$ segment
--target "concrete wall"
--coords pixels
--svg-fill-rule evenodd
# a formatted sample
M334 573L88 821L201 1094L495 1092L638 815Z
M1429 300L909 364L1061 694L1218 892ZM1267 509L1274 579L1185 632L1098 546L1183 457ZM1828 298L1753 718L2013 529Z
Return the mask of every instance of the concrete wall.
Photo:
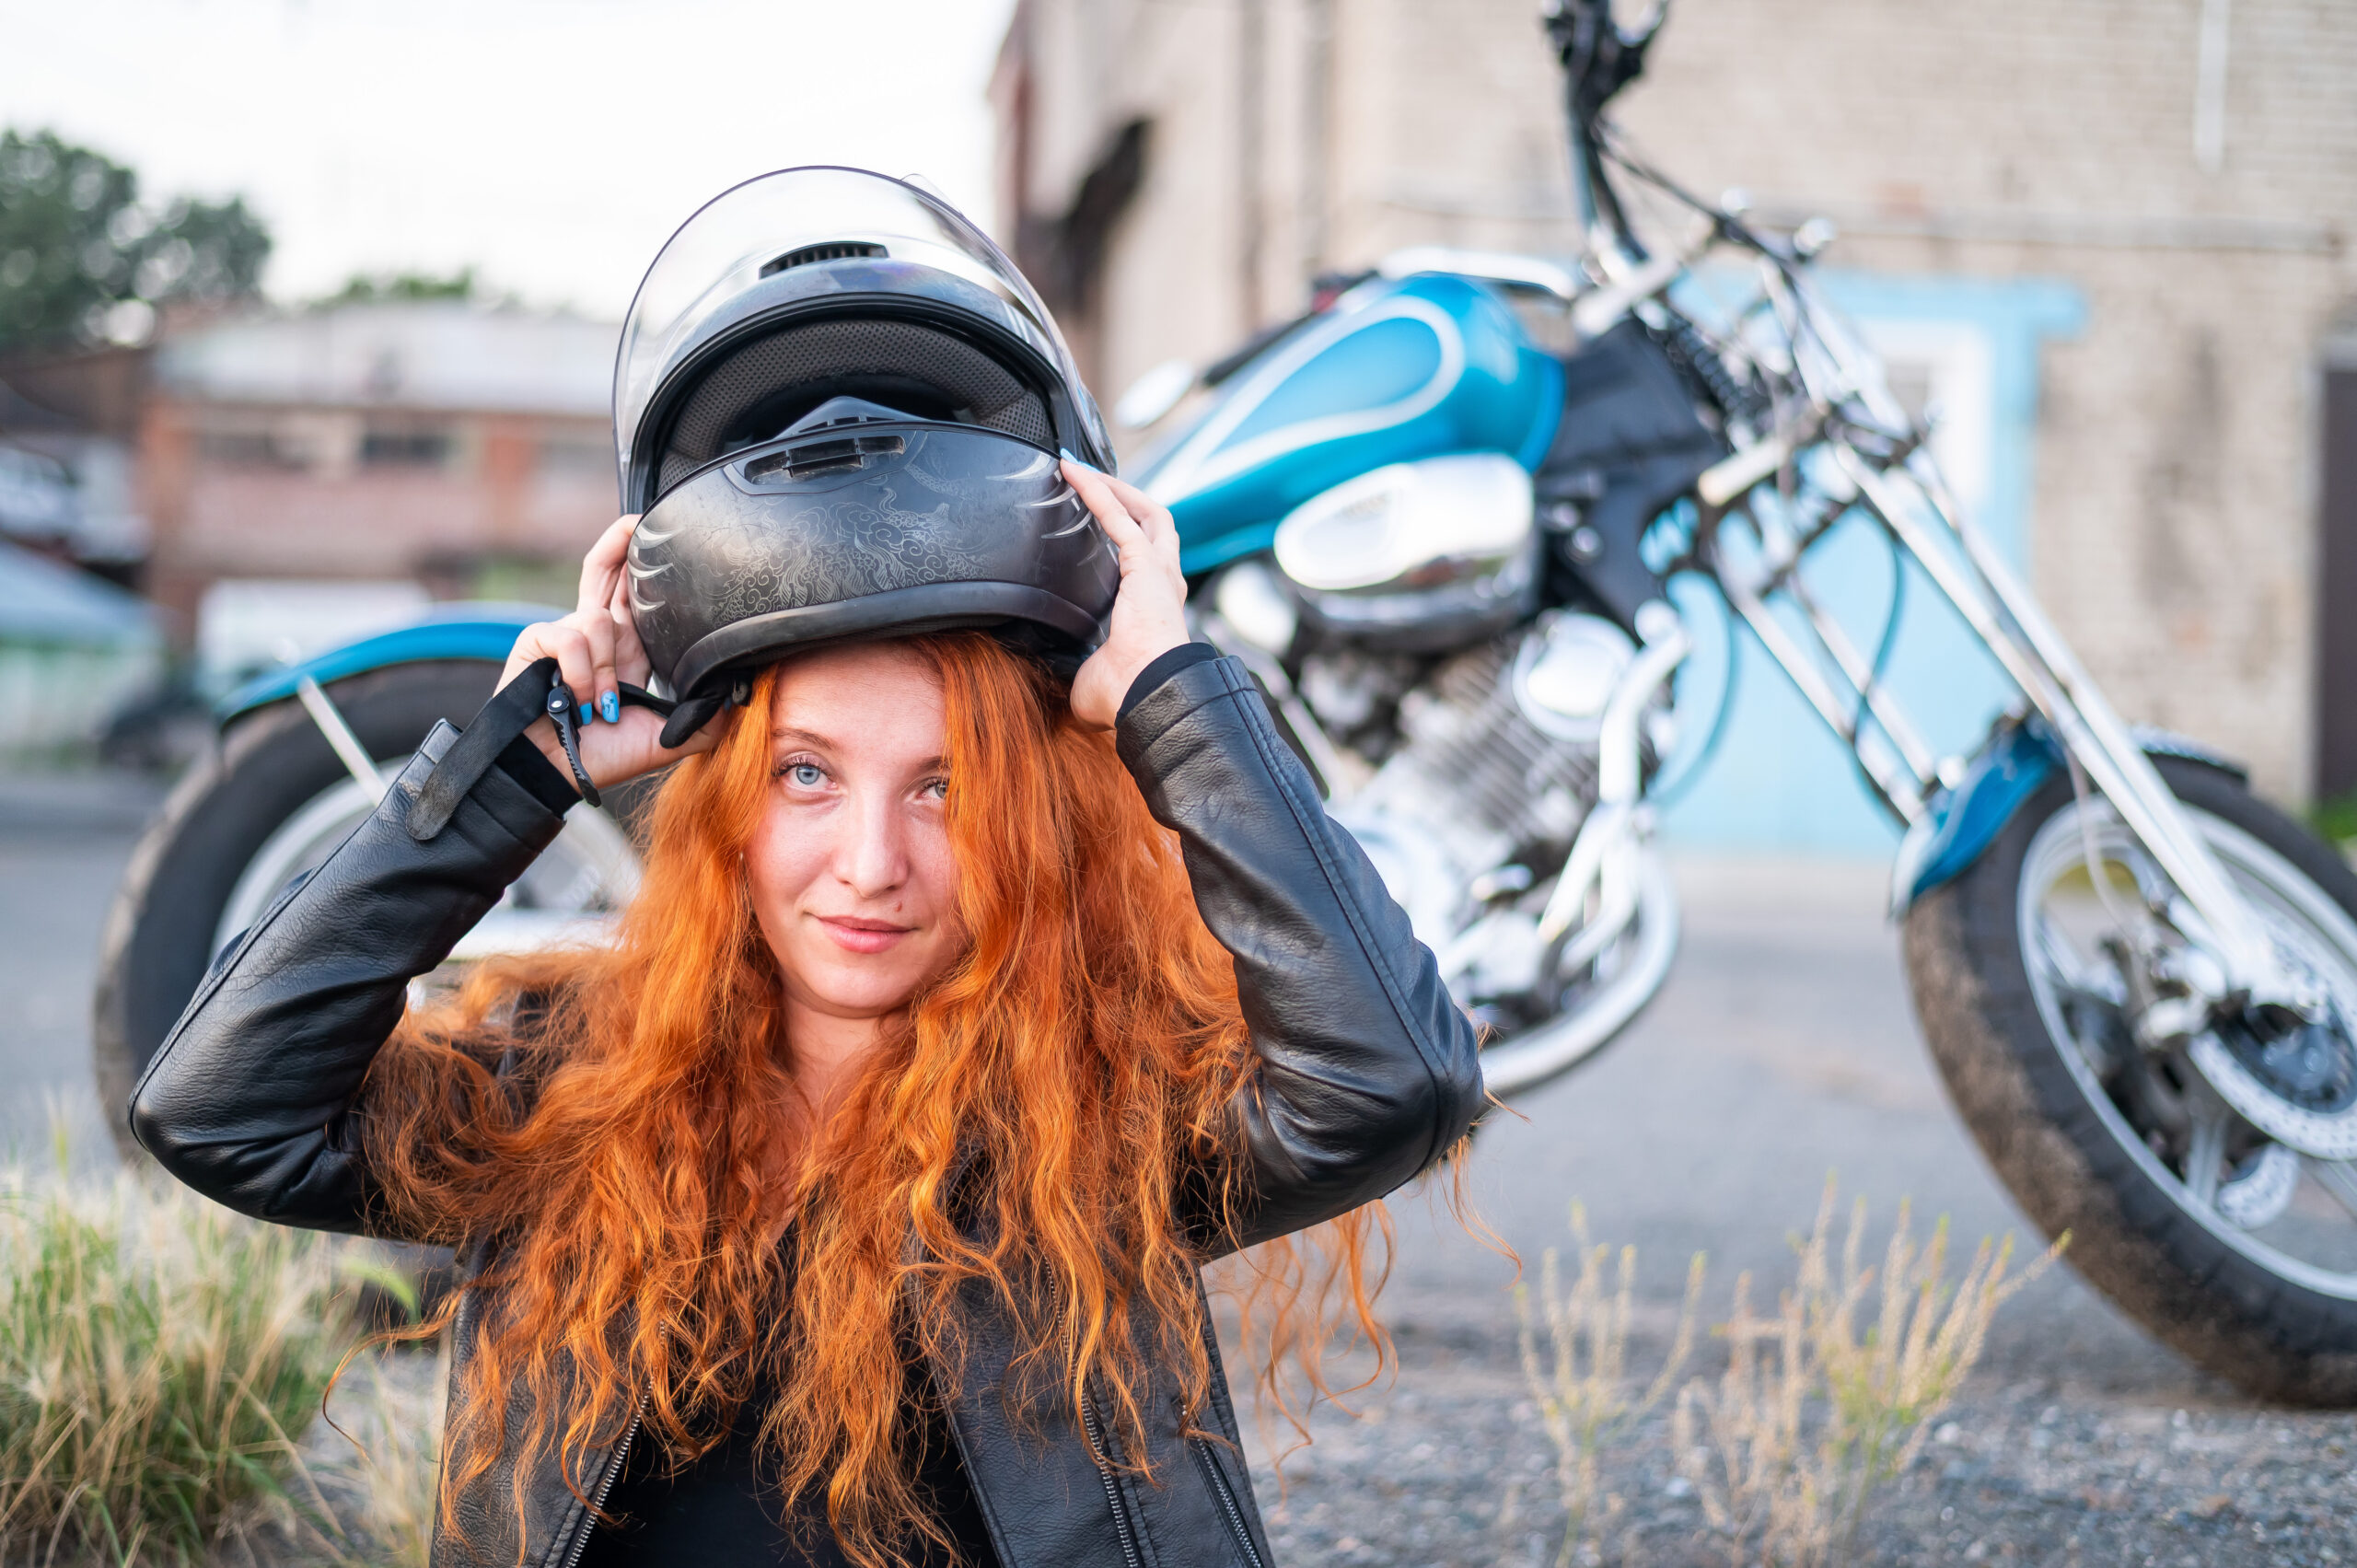
M2206 0L2223 53L2201 44L2205 0L1996 0L1970 7L1917 0L1680 0L1621 121L1654 160L1704 194L1741 185L1765 217L1829 213L1846 234L1828 261L1866 274L2070 291L2079 321L2037 348L2019 535L2035 587L2123 711L2190 732L2250 761L2263 790L2298 799L2310 780L2318 367L2323 344L2357 312L2357 6L2329 0ZM1429 241L1563 253L1573 250L1555 77L1530 0L1237 0L1219 7L1110 0L1023 0L1007 51L1031 71L1025 167L1008 177L1029 212L1055 214L1114 128L1140 115L1154 122L1144 183L1113 238L1089 335L1094 375L1108 394L1166 357L1210 358L1259 321L1290 312L1319 267L1362 264L1399 245Z

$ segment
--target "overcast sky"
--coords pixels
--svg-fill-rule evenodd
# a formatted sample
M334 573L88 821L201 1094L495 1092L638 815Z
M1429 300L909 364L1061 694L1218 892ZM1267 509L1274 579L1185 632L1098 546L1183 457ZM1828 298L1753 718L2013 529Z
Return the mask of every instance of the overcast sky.
M145 196L243 194L266 218L277 244L264 285L278 298L330 293L353 273L475 267L491 287L618 319L654 250L700 203L737 180L780 166L834 161L924 176L986 226L993 222L986 80L1012 0L0 0L0 125L52 129L136 168Z

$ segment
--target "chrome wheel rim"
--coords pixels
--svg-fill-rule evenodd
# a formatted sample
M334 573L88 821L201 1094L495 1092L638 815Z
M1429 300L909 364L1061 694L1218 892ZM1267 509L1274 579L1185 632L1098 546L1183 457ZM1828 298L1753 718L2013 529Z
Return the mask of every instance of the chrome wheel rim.
M578 807L569 812L560 835L456 947L449 961L459 964L496 955L601 942L610 936L612 921L639 886L637 854L620 825L607 812ZM343 778L314 796L276 829L249 860L223 910L214 937L215 953L255 923L291 879L319 865L376 807L374 795L355 780Z
M2107 802L2070 803L2040 828L2027 849L2018 892L2017 928L2033 997L2058 1053L2106 1129L2175 1205L2231 1249L2278 1276L2335 1298L2357 1299L2357 1161L2319 1159L2272 1141L2228 1106L2196 1064L2220 1051L2214 1036L2194 1051L2161 1056L2141 1050L2127 1032L2125 982L2100 940L2119 928L2113 911L2142 909L2141 887L2160 886L2160 873ZM2270 845L2220 817L2181 805L2288 961L2317 978L2345 1020L2357 1017L2357 922ZM2110 899L2098 890L2087 862L2090 839Z

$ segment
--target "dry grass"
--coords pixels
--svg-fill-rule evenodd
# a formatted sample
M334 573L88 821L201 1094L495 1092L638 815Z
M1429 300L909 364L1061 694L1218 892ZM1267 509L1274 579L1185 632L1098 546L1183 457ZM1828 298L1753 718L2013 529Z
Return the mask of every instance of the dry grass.
M248 1222L143 1173L102 1180L32 1178L18 1170L0 1177L0 1560L15 1562L193 1563L263 1525L315 1529L326 1517L294 1449L354 1330L336 1304L342 1275L335 1249L321 1237Z
M1714 1384L1697 1378L1679 1393L1675 1427L1682 1471L1695 1486L1731 1564L1771 1563L1782 1568L1817 1568L1848 1561L1872 1493L1915 1460L1937 1415L1948 1405L1980 1354L1997 1308L2060 1254L2060 1241L2021 1275L2007 1278L2013 1242L1983 1239L1958 1282L1947 1283L1948 1243L1945 1220L1919 1249L1903 1202L1878 1269L1863 1262L1868 1213L1864 1199L1854 1202L1837 1265L1833 1245L1837 1190L1829 1179L1812 1231L1799 1249L1799 1275L1771 1317L1754 1313L1750 1276L1738 1278L1728 1324L1729 1365Z
M405 1298L412 1286L366 1245L247 1220L198 1197L153 1171L74 1171L63 1130L54 1130L54 1170L0 1167L0 1564L195 1568L206 1564L331 1563L342 1568L424 1568L439 1443L439 1397L425 1398L419 1376L389 1376L389 1356L363 1355L335 1392L337 1422L364 1449L315 1423L331 1379L362 1335L352 1304L363 1284Z
M430 1552L443 1426L443 1393L449 1374L447 1347L427 1367L411 1365L424 1357L418 1351L372 1352L347 1369L331 1399L329 1411L337 1430L313 1444L314 1452L326 1451L319 1469L336 1472L334 1512L347 1534L351 1560L372 1568L426 1568Z
M1796 1243L1798 1273L1772 1316L1755 1312L1751 1275L1737 1278L1730 1320L1713 1331L1728 1344L1728 1365L1716 1379L1695 1377L1678 1391L1673 1426L1680 1470L1734 1567L1823 1568L1848 1561L1875 1488L1907 1469L1980 1354L1995 1311L2059 1255L2060 1242L2020 1275L2009 1274L2013 1242L1983 1239L1959 1280L1948 1282L1949 1249L1945 1221L1919 1246L1904 1202L1877 1266L1865 1263L1867 1205L1857 1201L1836 1253L1837 1188L1829 1179L1809 1237ZM1604 1491L1605 1466L1615 1446L1673 1390L1691 1351L1705 1261L1694 1256L1672 1341L1658 1373L1641 1382L1628 1367L1636 1253L1592 1243L1581 1205L1571 1208L1578 1270L1567 1289L1556 1251L1544 1253L1537 1293L1515 1287L1522 1371L1556 1457L1553 1478L1566 1518L1556 1568L1604 1560L1604 1538L1620 1511L1620 1498ZM1518 1513L1519 1493L1509 1492L1500 1523L1509 1527Z
M1658 1375L1641 1388L1627 1373L1628 1341L1632 1313L1635 1249L1625 1246L1619 1254L1617 1276L1607 1289L1608 1248L1591 1242L1583 1206L1574 1202L1570 1214L1578 1260L1577 1277L1567 1291L1562 1286L1559 1254L1553 1248L1543 1252L1537 1308L1526 1284L1514 1287L1522 1366L1556 1457L1555 1481L1567 1516L1557 1567L1567 1568L1584 1547L1593 1552L1607 1518L1599 1516L1602 1453L1629 1427L1656 1407L1670 1391L1690 1351L1704 1273L1704 1258L1698 1252L1690 1262L1687 1291L1670 1351ZM1547 1350L1542 1358L1538 1336L1543 1324Z

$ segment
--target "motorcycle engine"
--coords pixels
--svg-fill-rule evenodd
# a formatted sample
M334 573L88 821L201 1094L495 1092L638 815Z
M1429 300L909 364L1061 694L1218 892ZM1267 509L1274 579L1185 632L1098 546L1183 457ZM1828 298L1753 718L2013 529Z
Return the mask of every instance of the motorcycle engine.
M1596 616L1559 612L1450 656L1398 700L1397 741L1371 780L1333 812L1366 851L1423 942L1442 956L1460 1001L1528 990L1538 980L1537 910L1511 898L1557 870L1596 796L1597 737L1606 703L1636 649L1620 628ZM1306 669L1302 688L1315 704L1319 687L1341 687L1345 670ZM1320 666L1371 656L1321 655ZM1470 955L1461 967L1449 959L1460 947Z
M1222 574L1210 601L1224 633L1281 660L1307 637L1295 687L1327 737L1376 767L1370 780L1330 808L1362 845L1464 1005L1534 993L1544 956L1536 927L1547 889L1596 798L1598 738L1605 709L1636 648L1618 625L1592 614L1538 611L1540 546L1528 473L1501 453L1471 453L1393 464L1337 485L1287 514L1272 539L1273 567L1248 560Z

